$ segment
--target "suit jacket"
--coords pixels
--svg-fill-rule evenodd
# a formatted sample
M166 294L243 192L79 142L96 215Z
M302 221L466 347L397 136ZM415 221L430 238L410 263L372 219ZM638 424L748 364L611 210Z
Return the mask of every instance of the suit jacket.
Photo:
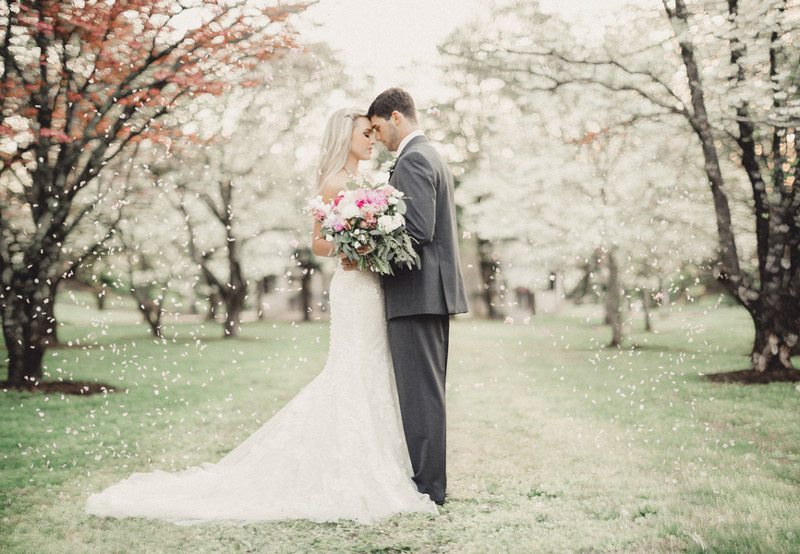
M418 136L411 140L402 151L395 164L389 183L405 194L407 207L406 218L406 228L416 243L415 247L421 258L421 267L410 270L404 267L395 267L395 276L388 275L383 277L387 319L424 314L454 314L468 311L459 259L454 196L454 186L452 174L443 159L424 136Z

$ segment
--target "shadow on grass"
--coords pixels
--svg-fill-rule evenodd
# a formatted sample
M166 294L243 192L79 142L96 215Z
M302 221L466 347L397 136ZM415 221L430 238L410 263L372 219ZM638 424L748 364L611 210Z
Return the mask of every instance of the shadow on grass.
M610 345L604 342L600 342L590 346L570 347L569 351L576 352L607 352L611 353L616 352L640 351L659 352L670 352L690 354L698 354L700 351L696 349L676 347L660 344L650 344L634 343L618 345Z
M697 349L686 348L669 346L661 344L652 344L634 343L627 349L641 351L664 352L676 352L688 354L694 354L699 353Z
M736 371L715 373L703 375L705 379L711 382L722 383L757 384L767 384L777 382L800 382L800 372L796 369L789 369L759 372L752 369L745 369Z
M182 337L166 338L165 340L169 342L184 343L193 343L197 341L206 342L211 342L230 341L231 343L238 342L258 342L264 339L260 337L248 336L241 336L233 338L230 338L222 336L200 337L192 337L188 336L186 337Z
M123 392L127 389L117 387L100 382L78 381L53 381L45 382L37 381L21 384L12 384L7 381L0 381L0 388L4 391L14 390L20 392L42 393L44 394L57 393L88 396L94 394L101 394L117 392Z
M94 349L118 342L128 342L148 340L148 339L157 344L166 343L194 343L198 341L205 343L210 342L231 341L232 343L237 342L257 342L263 340L261 337L241 336L233 338L229 338L222 336L197 337L187 336L165 337L164 339L160 339L147 335L128 335L126 336L114 337L104 341L98 341L80 344L73 341L73 344L61 343L49 346L48 349L57 350L77 350Z

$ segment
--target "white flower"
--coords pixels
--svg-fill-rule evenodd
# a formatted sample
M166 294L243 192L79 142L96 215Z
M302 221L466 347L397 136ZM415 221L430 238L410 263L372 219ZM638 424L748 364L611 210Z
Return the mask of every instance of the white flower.
M341 202L338 208L340 214L343 219L349 219L355 217L360 217L361 213L358 207L353 203L349 203Z
M378 218L377 223L380 230L386 233L390 233L399 227L404 223L404 218L398 215L392 216L385 215Z
M317 210L324 211L327 207L323 201L321 196L317 196L310 199L308 203L309 208L313 210Z

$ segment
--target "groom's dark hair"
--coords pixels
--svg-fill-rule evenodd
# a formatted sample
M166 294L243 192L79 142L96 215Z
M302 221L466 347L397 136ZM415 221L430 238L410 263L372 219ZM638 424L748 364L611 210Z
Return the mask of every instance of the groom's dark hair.
M392 112L397 111L413 122L417 122L417 117L415 105L413 99L409 93L401 88L390 88L379 94L371 104L367 113L367 117L377 116L387 120L391 117Z

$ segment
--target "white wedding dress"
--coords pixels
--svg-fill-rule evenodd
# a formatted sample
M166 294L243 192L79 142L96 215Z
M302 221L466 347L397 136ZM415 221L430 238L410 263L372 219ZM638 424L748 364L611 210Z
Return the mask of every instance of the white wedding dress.
M418 491L411 478L412 471L402 427L394 375L387 341L382 288L377 274L358 271L345 271L337 267L330 286L331 317L329 355L323 371L266 423L214 465L208 462L174 473L158 470L147 473L133 473L130 477L88 497L85 509L88 514L116 517L146 517L185 525L222 521L241 524L264 520L307 519L315 521L350 519L367 524L401 512L439 513L434 502Z

